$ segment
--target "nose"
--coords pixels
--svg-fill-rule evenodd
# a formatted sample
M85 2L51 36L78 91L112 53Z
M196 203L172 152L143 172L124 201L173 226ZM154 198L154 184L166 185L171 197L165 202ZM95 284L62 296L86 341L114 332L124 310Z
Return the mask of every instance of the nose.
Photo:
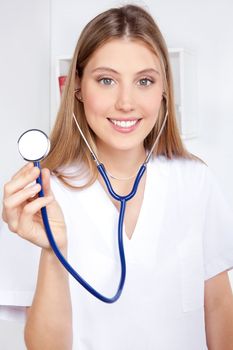
M134 110L135 107L133 95L131 89L128 87L120 87L118 93L116 100L115 107L118 111L119 110L126 112L129 112L133 110Z

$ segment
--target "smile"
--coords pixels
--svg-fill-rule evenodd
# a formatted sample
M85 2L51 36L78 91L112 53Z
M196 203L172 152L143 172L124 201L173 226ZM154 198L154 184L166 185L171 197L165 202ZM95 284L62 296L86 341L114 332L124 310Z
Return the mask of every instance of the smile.
M125 134L128 133L130 133L137 129L138 125L140 124L141 118L140 119L134 118L129 118L124 120L120 120L107 118L111 124L111 125L115 131Z
M113 124L122 128L129 128L135 125L138 121L138 119L132 120L125 120L123 121L119 120L109 119Z

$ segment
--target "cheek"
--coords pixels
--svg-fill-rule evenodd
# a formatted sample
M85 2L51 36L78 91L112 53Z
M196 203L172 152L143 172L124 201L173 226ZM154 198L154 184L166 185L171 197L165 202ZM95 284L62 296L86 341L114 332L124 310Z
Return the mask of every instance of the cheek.
M99 116L106 117L106 111L108 110L109 104L109 99L105 98L103 98L103 94L99 93L100 92L95 89L91 88L87 88L85 93L84 91L83 95L84 107L87 119L97 117Z
M148 95L141 99L140 104L143 109L145 116L147 116L150 118L156 119L160 109L161 104L161 100L160 96L156 96L154 93L152 96Z

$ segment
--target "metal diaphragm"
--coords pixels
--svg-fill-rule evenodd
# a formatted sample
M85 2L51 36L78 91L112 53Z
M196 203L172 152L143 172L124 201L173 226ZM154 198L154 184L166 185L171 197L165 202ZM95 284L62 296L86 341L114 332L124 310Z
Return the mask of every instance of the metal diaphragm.
M29 129L20 136L18 140L18 149L20 154L23 158L24 160L29 161L40 161L44 159L48 154L50 150L50 141L47 135L42 131L38 129Z

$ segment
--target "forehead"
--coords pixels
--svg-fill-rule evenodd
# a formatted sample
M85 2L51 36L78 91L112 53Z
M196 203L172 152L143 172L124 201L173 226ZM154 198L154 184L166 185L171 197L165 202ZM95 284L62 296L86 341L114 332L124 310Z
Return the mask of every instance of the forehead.
M98 67L108 67L112 68L116 70L123 71L126 69L129 71L138 71L149 68L153 68L161 72L160 63L158 58L154 52L150 49L148 45L142 41L138 40L134 40L126 38L122 38L120 39L115 39L111 40L104 44L95 51L92 55L85 68L85 70L89 71Z

